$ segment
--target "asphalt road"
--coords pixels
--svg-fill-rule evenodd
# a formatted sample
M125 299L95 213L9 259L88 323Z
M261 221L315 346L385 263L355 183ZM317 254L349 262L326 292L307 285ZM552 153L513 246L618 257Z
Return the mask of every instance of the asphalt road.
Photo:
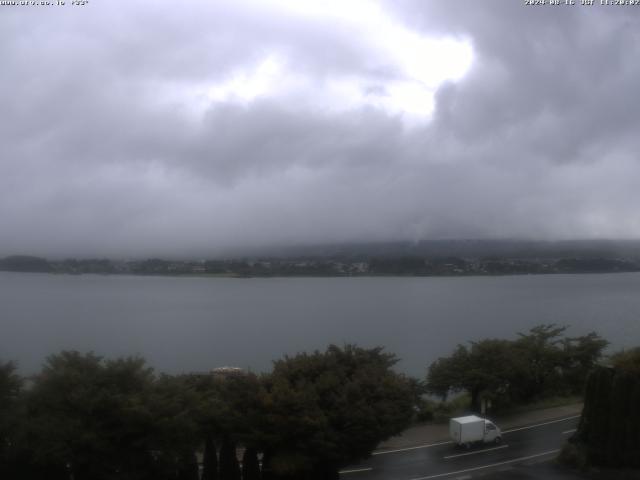
M544 422L539 424L503 431L502 443L481 446L468 450L456 446L450 442L442 442L414 447L375 453L365 462L345 468L341 473L342 480L416 480L472 478L478 475L501 470L510 467L552 459L576 428L580 416L574 416L569 418Z

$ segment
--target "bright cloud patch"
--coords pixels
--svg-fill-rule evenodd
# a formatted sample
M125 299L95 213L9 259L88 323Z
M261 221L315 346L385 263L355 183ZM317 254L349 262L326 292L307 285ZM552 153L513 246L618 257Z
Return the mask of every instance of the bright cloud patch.
M467 40L428 37L409 30L375 4L368 2L301 2L282 1L276 3L286 14L296 16L296 21L304 23L309 21L325 23L328 30L338 20L344 29L348 29L362 46L362 55L367 55L367 68L333 75L329 79L297 68L298 59L285 52L273 51L266 53L258 62L233 69L222 82L205 87L203 97L212 102L228 102L244 104L263 98L293 101L293 105L322 111L339 112L367 106L380 108L394 115L401 114L408 121L429 119L434 107L434 92L446 80L460 80L472 65L473 54L471 46Z

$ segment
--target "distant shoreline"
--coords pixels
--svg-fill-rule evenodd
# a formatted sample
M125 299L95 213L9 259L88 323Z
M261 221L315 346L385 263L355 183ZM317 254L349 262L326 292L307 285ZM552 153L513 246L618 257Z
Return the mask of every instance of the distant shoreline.
M82 273L54 272L19 271L0 270L1 273L39 274L43 275L76 277L83 276L116 277L163 278L189 278L212 279L270 279L293 278L305 279L316 278L402 278L465 278L508 277L574 275L595 275L640 273L640 270L628 271L591 271L569 272L546 272L512 273L437 274L361 274L355 275L325 274L299 274L285 275L281 274L267 275L210 274L145 274L125 272L107 273L96 273L92 272Z
M551 258L496 256L481 257L401 255L346 257L342 256L273 258L273 257L212 260L167 260L159 258L151 258L143 260L79 259L51 260L34 256L18 255L0 259L0 271L49 273L77 275L82 274L125 274L147 276L181 276L227 278L316 277L330 278L337 277L446 277L604 273L640 272L640 257L585 257L567 256Z

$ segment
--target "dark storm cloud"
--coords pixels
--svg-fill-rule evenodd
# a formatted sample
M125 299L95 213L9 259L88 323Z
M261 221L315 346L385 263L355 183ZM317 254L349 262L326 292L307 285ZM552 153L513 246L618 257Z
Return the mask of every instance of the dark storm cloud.
M324 15L280 2L195 2L186 7L167 2L96 3L84 9L3 7L0 22L1 81L0 106L4 120L0 135L0 254L27 252L62 255L105 255L205 253L232 246L308 242L456 237L638 237L640 228L636 215L640 121L634 105L640 74L640 12L630 7L526 7L519 2L409 2L380 4L399 33L469 40L473 48L473 65L463 78L442 83L435 92L434 114L421 119L394 106L394 88L418 85L394 55L394 38L378 39L366 25L370 7L359 3L363 15Z

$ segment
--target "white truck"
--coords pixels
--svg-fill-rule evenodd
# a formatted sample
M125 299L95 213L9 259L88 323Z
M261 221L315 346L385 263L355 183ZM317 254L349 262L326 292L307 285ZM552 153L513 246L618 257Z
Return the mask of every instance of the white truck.
M473 415L464 417L451 418L449 424L450 435L454 443L460 446L466 446L468 449L472 444L479 443L501 443L501 429L489 420Z

